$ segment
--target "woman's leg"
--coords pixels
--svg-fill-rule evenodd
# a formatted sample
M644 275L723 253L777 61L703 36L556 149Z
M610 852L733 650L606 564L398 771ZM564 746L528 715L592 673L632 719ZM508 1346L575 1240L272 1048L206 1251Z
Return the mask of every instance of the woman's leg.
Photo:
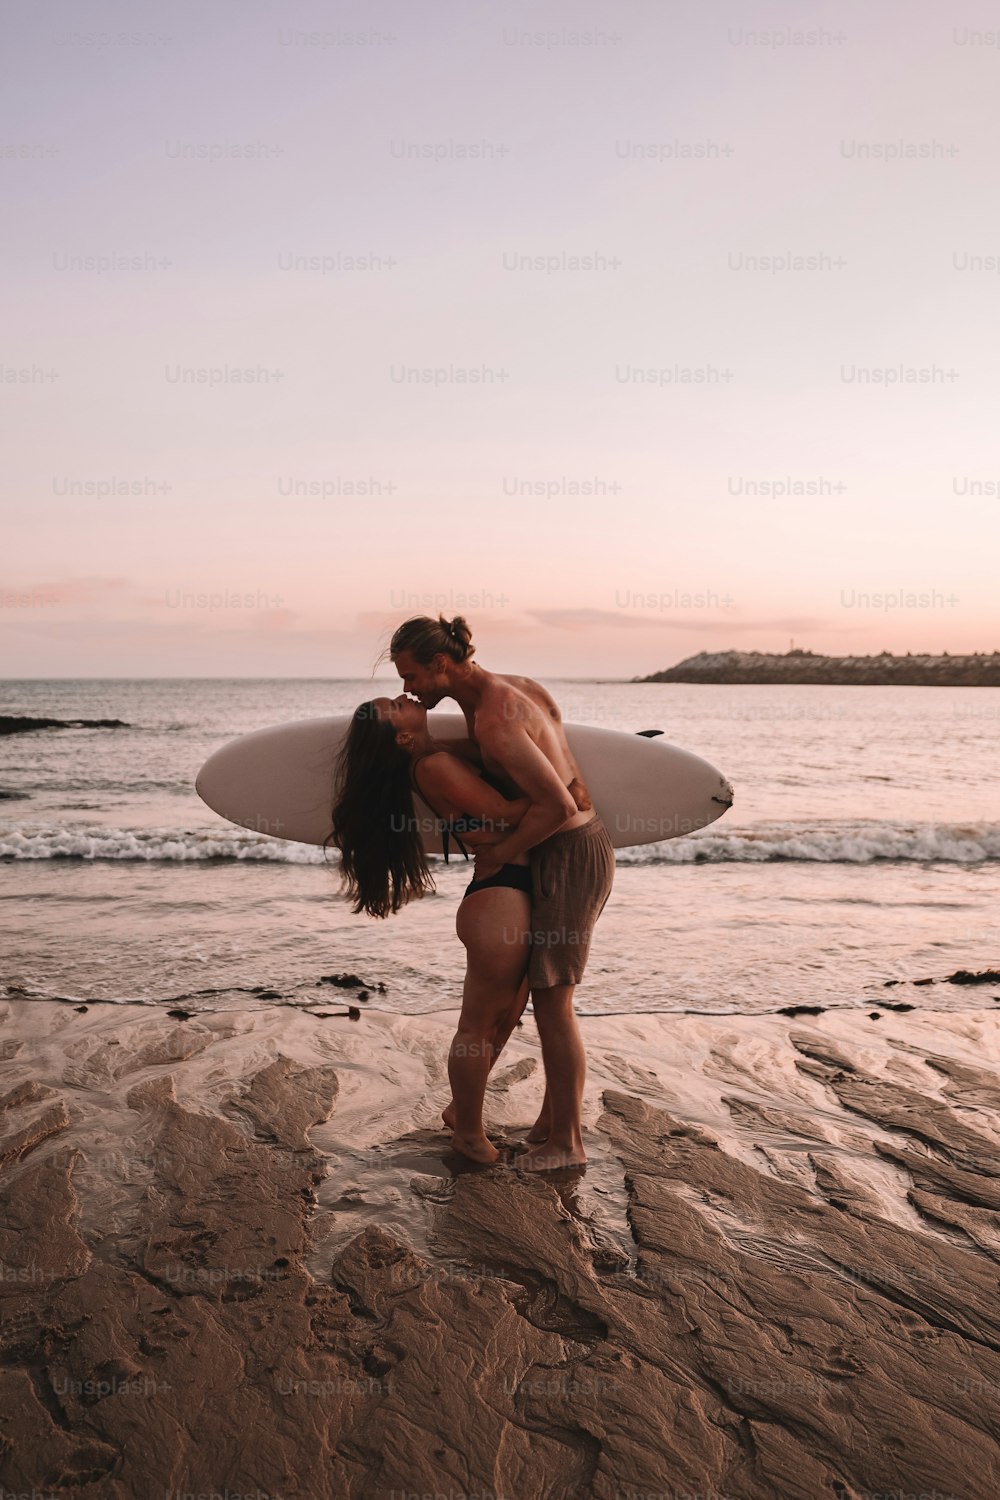
M526 1007L529 996L529 984L526 972L511 1009L498 1023L492 1038L489 1071L495 1066L503 1049L521 1017ZM455 1125L455 1107L452 1099L442 1112L443 1120L448 1129L453 1130ZM538 1139L544 1139L548 1132L543 1136Z
M449 1055L449 1078L452 1086L454 1110L453 1143L457 1149L481 1163L496 1160L498 1153L484 1134L482 1114L486 1080L494 1058L495 1041L514 1027L511 1018L521 997L526 971L530 930L530 899L525 892L495 886L466 897L459 909L455 928L468 953L462 1011Z
M513 1005L500 1020L493 1038L493 1053L491 1063L491 1069L495 1064L525 1010L529 996L529 987L526 971L514 998Z

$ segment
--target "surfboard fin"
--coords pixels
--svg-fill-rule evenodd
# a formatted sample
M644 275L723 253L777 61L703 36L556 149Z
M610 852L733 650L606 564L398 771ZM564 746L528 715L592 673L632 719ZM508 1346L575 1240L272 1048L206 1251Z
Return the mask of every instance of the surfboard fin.
M636 731L637 734L644 737L653 737L664 734L664 731L660 729L646 729L648 730Z

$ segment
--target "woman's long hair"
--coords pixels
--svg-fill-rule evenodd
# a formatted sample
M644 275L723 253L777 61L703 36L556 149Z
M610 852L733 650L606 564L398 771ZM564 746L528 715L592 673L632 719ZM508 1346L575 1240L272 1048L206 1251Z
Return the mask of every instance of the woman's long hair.
M396 742L392 723L380 719L373 702L366 702L355 710L336 768L337 799L333 807L332 831L325 843L339 848L346 891L355 911L384 918L434 888L414 811L410 776L411 758Z

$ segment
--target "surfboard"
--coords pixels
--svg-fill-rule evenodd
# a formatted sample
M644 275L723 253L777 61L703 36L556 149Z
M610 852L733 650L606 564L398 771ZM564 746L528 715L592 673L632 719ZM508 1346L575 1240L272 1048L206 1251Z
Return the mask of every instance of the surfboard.
M350 715L302 720L257 730L225 743L208 758L196 777L196 790L204 802L224 819L247 829L296 842L322 845L330 833L335 790L335 762L350 723ZM615 848L680 837L714 822L733 802L733 788L726 778L704 759L647 732L635 734L568 723L564 728L597 812L603 818ZM442 851L438 819L416 795L413 804L427 853ZM434 738L464 738L468 731L460 713L431 713L427 724Z

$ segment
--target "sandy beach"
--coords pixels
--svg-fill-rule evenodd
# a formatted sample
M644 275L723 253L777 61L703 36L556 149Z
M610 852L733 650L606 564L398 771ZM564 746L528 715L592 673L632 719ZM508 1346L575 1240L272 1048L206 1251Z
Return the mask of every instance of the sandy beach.
M0 1500L1000 1500L1000 507L994 348L984 334L1000 285L987 205L996 198L997 6L16 4L5 15L8 300L0 382L7 417L0 563ZM528 978L544 1027L551 1086L546 1114L563 1160L580 1158L578 1049L570 988L588 1066L582 1119L586 1166L535 1171L525 1142L546 1092L536 1015L530 1005L484 1095L490 1165L457 1154L444 1121L448 1054L463 1009L467 1085L454 1070L467 1151L489 1156L477 1120L484 1041Z
M4 1492L105 1497L457 1497L742 1500L986 1497L1000 1488L1000 1123L1000 1016L988 1010L745 1016L624 1016L585 1019L587 1171L536 1176L517 1171L517 1148L541 1097L541 1066L533 1021L519 1028L494 1073L487 1099L488 1131L507 1150L493 1169L468 1169L439 1128L453 1015L403 1016L365 1009L352 1021L343 993L312 1012L262 1001L239 1009L173 1016L145 1005L2 1002L0 1040L6 1081L0 1094L0 1379L0 1470Z

